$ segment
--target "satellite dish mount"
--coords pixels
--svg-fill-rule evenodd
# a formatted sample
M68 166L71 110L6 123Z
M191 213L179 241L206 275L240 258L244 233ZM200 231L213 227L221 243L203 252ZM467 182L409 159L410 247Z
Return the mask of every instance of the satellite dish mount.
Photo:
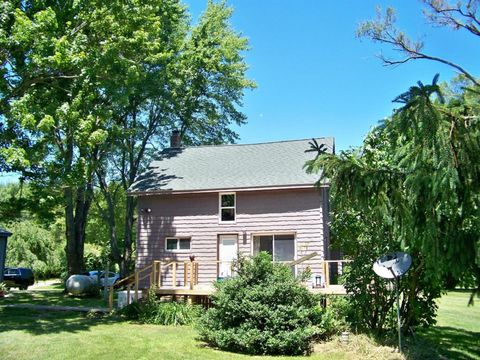
M374 272L381 277L387 279L395 279L397 313L399 348L399 352L402 352L401 329L401 318L399 300L399 278L406 273L410 267L412 262L412 258L409 254L402 252L395 252L384 255L377 259L373 265Z

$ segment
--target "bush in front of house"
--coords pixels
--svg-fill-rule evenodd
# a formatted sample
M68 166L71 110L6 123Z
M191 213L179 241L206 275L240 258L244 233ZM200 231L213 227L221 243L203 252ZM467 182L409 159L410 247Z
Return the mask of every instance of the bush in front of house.
M144 300L130 304L119 311L120 315L124 317L128 320L134 320L144 324L167 325L191 325L198 319L202 311L201 306L187 304L182 302L167 302L158 300L154 291L155 290L150 290L148 297Z
M290 268L287 266L272 262L271 256L264 251L249 260L243 259L238 262L237 276L217 283L217 291L212 297L213 306L202 317L198 323L200 338L211 346L230 351L251 354L288 355L298 355L310 353L312 341L328 332L321 328L321 320L325 312L319 305L318 299L295 279Z

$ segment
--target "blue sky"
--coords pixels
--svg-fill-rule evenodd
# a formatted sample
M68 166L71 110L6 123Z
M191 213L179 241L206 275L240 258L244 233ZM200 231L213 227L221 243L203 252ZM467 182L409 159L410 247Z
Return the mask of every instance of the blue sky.
M447 66L430 62L416 61L394 68L384 67L376 56L382 49L385 54L389 52L388 47L357 39L355 35L356 28L361 21L374 18L376 6L386 7L391 6L397 9L398 25L413 37L424 39L426 52L447 58L462 65L472 73L479 74L480 47L474 43L475 37L464 32L432 27L427 24L422 12L422 2L413 0L403 1L384 1L354 0L346 1L294 0L227 0L234 9L232 26L249 38L251 49L246 55L246 60L250 67L248 75L257 82L259 88L246 94L243 108L248 117L248 123L237 130L241 138L240 143L250 143L291 139L310 138L316 136L335 136L337 151L360 145L365 134L396 107L392 100L419 80L430 83L436 73L440 73L440 80L448 80L456 74ZM206 6L207 0L185 0L195 19Z

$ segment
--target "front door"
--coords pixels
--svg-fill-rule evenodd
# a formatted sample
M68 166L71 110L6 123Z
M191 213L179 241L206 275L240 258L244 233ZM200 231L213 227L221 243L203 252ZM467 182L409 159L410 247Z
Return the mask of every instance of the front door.
M224 277L228 277L232 275L232 269L233 261L237 259L238 249L238 235L220 235L219 237L218 258L219 262L218 271L218 275L220 278Z

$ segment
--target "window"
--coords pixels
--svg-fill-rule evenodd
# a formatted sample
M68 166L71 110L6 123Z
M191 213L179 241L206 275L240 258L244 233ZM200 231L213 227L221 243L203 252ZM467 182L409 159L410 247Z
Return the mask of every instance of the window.
M292 234L274 234L270 235L263 235L253 236L253 255L255 255L262 251L265 251L272 255L273 261L284 262L289 262L295 260L295 236ZM296 266L292 266L291 269L293 274L296 275Z
M219 212L220 222L235 222L236 214L236 193L219 193Z
M185 250L190 250L191 241L191 237L167 237L166 240L166 251Z
M20 274L20 270L18 269L6 269L4 273L4 274L9 275L18 275Z
M255 255L262 251L265 251L272 255L274 261L284 262L293 261L295 258L295 238L293 234L280 234L276 235L275 234L271 235L261 235L253 237L253 254Z

